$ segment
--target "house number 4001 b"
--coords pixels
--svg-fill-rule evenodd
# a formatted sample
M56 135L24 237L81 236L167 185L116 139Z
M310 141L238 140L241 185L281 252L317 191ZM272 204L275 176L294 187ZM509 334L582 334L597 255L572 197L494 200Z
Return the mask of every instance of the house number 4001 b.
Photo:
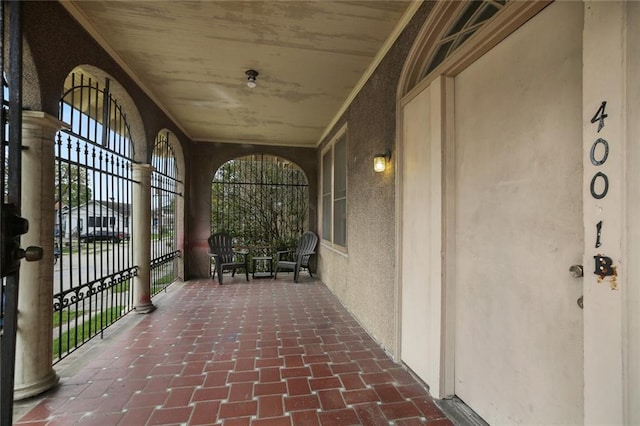
M597 167L601 166L607 161L609 153L609 144L604 138L597 138L591 147L590 154L590 159L592 164ZM605 172L597 171L590 182L590 192L593 198L598 200L602 199L607 195L609 188L609 180ZM599 254L594 256L595 264L594 274L598 275L602 278L615 274L615 267L611 258ZM603 101L591 120L592 124L598 123L597 134L605 127L605 120L608 116L605 111L607 102ZM596 225L596 237L595 248L601 247L602 228L603 222L599 221Z

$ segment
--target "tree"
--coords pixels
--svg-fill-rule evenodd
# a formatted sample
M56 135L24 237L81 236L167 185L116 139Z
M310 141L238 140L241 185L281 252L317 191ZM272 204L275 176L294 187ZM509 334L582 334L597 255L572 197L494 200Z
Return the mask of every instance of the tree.
M92 191L90 179L87 169L81 166L56 160L55 189L56 191L55 196L61 206L74 207L87 203L92 197Z
M240 244L245 245L280 247L294 246L306 227L308 190L306 178L303 171L293 164L279 157L266 156L246 157L229 161L219 168L214 178L212 188L212 207L211 214L212 232L226 231L238 239Z

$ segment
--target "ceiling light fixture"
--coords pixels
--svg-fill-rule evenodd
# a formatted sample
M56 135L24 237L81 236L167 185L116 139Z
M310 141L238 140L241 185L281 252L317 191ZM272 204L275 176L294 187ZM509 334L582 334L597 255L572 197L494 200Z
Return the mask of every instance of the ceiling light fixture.
M245 73L247 76L247 86L250 88L255 88L256 86L256 79L259 74L258 72L252 69L248 69Z

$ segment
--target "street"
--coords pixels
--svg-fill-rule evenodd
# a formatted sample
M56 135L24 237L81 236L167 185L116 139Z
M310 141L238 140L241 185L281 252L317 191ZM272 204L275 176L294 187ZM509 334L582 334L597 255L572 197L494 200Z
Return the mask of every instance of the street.
M54 294L59 293L109 275L113 273L133 266L130 244L125 242L117 243L97 242L88 244L82 243L78 246L78 242L73 246L74 252L70 253L65 249L54 267Z

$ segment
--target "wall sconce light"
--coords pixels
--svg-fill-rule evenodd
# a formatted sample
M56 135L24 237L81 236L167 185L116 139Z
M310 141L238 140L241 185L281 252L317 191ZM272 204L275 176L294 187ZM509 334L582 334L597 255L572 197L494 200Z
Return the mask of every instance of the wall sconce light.
M388 149L385 153L381 154L376 154L373 159L374 171L380 173L385 171L387 163L390 160L391 154L389 150Z
M250 88L255 88L256 86L256 79L259 74L258 72L252 69L248 69L245 73L247 76L247 86Z

